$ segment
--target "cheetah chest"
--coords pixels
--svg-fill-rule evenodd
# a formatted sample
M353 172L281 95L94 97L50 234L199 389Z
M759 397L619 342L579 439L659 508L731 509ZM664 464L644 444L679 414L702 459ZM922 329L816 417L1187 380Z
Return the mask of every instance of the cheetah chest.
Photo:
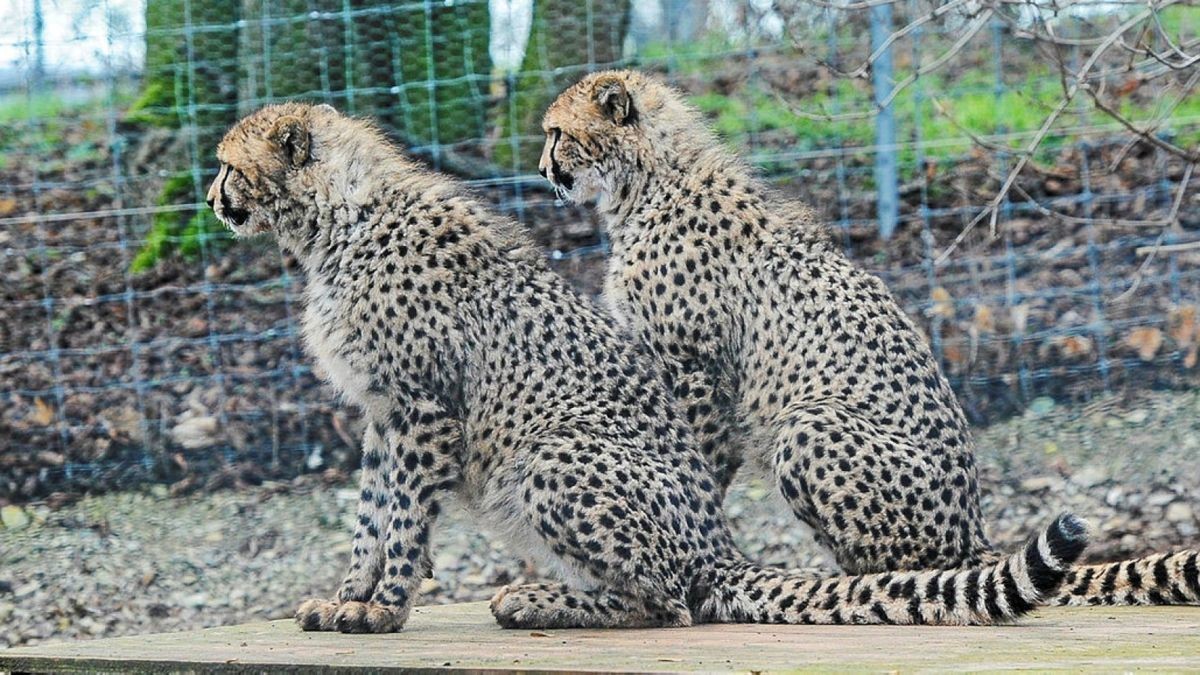
M324 372L325 379L342 395L355 404L362 406L367 404L366 395L369 385L369 374L360 368L356 368L349 358L349 333L347 322L343 320L338 301L323 284L315 283L309 287L308 300L302 324L302 330L307 348Z

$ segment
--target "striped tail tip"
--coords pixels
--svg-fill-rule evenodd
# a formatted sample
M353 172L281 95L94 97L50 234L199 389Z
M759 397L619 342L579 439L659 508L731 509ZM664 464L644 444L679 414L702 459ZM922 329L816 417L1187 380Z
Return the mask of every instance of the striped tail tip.
M1044 598L1058 588L1063 581L1066 574L1082 554L1089 542L1088 526L1083 520L1070 513L1063 513L1026 546L1025 553L1026 568L1030 581L1040 597Z

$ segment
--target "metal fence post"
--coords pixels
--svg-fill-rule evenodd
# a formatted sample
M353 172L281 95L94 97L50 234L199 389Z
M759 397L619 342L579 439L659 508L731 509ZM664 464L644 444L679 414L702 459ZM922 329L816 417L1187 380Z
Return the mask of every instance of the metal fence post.
M878 56L872 65L872 80L875 105L880 108L876 120L876 150L875 175L877 194L877 212L880 236L885 240L890 238L894 232L898 221L898 189L895 118L893 101L883 105L892 91L894 84L891 47L887 46ZM870 29L872 53L878 51L892 32L892 8L890 4L884 3L870 7Z

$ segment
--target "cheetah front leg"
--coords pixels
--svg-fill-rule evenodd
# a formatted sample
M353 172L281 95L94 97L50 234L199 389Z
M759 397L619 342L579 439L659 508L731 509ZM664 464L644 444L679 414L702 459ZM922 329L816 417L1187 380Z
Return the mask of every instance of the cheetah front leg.
M454 487L458 479L458 467L462 438L460 422L435 403L427 401L416 404L404 413L391 416L386 434L387 445L393 460L394 471L389 482L391 508L386 524L386 536L377 561L381 571L369 597L346 600L337 605L328 623L319 623L309 630L336 630L355 633L377 633L398 631L403 627L415 602L418 584L430 571L429 541L432 527L440 511L438 494Z
M394 417L394 428L389 431L389 446L394 448L397 465L392 483L392 515L388 523L383 574L368 602L351 601L342 604L333 620L338 631L354 633L378 633L398 631L403 627L415 602L419 583L430 573L432 567L429 548L431 530L440 512L439 494L454 487L458 480L462 438L461 423L436 403L422 400L408 411L407 419Z
M370 598L383 571L384 549L384 537L392 511L392 492L390 481L396 466L395 450L386 445L382 424L371 420L366 426L362 448L361 492L357 512L350 569L333 599L313 598L302 603L296 614L297 621L307 630L335 630L334 619L340 604L349 601L362 601Z

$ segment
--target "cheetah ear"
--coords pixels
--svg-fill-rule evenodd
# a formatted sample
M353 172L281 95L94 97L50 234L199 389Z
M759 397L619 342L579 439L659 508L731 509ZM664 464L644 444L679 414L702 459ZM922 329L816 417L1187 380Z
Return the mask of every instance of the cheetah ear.
M631 123L636 120L636 113L630 96L623 82L617 78L605 78L597 83L595 90L595 100L604 116L617 125L623 125Z
M314 106L314 110L321 111L327 113L338 114L338 111L331 105L327 103L322 103Z
M309 159L310 143L310 134L303 121L295 116L287 115L277 119L268 135L269 140L278 146L287 163L291 167L297 167L302 165Z

